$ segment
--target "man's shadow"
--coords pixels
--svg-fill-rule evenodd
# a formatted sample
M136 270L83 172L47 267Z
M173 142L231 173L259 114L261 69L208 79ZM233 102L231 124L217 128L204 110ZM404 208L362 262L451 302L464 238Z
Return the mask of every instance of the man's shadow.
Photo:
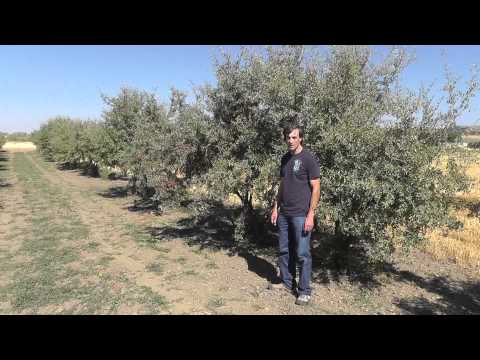
M278 274L277 268L270 262L266 260L251 253L239 253L239 255L245 259L247 263L248 269L249 271L253 272L270 283L279 283L280 281Z

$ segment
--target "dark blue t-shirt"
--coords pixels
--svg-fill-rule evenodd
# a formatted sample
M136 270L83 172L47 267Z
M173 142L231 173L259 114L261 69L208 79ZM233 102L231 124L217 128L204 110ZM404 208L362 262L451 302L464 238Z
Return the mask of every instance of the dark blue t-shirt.
M282 179L283 189L281 196L280 211L282 214L290 216L306 216L309 209L312 192L310 180L316 179L320 177L320 170L318 161L307 149L302 149L301 153L293 155L289 152L282 157L281 164L280 175Z

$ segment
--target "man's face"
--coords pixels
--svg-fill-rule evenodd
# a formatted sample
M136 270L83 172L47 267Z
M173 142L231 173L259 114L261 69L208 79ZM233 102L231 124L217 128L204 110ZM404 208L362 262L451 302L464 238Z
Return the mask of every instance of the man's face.
M294 153L298 148L301 144L301 139L299 136L299 131L298 129L294 129L293 131L289 133L286 139L287 145L288 145L288 149L289 151Z

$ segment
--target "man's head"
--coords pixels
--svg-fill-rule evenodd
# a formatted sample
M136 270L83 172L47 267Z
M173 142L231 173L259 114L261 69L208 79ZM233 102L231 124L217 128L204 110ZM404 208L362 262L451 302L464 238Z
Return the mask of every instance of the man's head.
M292 153L297 153L301 151L303 147L303 129L298 125L295 124L291 125L287 125L283 130L284 141L285 140L288 146L288 150Z

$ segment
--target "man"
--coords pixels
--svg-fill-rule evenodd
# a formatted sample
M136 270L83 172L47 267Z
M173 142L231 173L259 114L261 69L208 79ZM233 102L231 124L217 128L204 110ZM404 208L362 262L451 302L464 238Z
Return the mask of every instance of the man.
M281 181L271 214L271 221L274 226L278 224L279 234L279 256L278 263L280 271L281 284L270 285L274 288L285 289L299 293L295 304L304 305L309 303L311 295L311 289L310 285L312 268L312 260L310 250L310 242L311 232L314 226L314 212L320 197L320 168L317 160L309 151L303 148L303 129L296 125L286 127L283 131L284 138L288 146L288 152L282 157L280 173ZM300 266L298 288L296 288L296 263L295 254Z

